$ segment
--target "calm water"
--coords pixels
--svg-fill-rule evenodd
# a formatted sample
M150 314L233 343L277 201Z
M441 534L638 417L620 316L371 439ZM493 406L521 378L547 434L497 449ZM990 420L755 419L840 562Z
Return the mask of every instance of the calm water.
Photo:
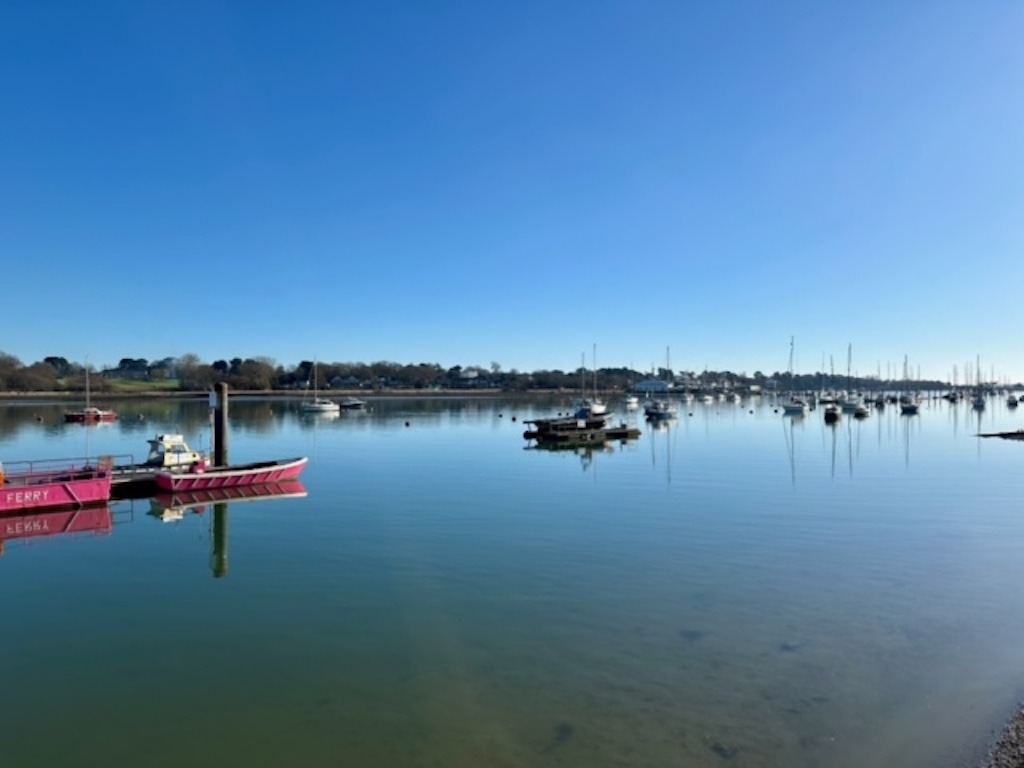
M567 401L463 400L375 402L371 412L318 421L299 415L295 403L232 399L231 460L309 455L305 497L230 504L158 516L148 500L113 503L110 531L7 541L0 563L0 663L3 766L497 766L952 766L976 756L1024 692L1024 472L1024 443L978 439L975 432L1021 428L1024 419L994 397L981 415L966 404L926 403L917 417L901 417L895 407L829 428L818 411L793 421L762 403L691 405L671 427L645 431L638 441L588 454L527 449L521 421L569 407ZM147 438L160 431L183 431L195 447L210 447L206 402L122 403L120 424L90 428L59 424L60 405L0 405L0 460L131 453L143 459Z

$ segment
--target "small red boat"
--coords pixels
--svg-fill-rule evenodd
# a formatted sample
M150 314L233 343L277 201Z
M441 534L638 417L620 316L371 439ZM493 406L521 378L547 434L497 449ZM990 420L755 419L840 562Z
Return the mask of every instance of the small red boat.
M86 460L45 460L8 463L6 469L0 464L0 514L31 510L65 507L78 507L108 502L111 498L112 468L110 461L99 462Z
M64 421L67 423L80 423L87 424L108 423L118 421L118 413L112 410L101 409L96 407L87 407L77 411L69 411L64 413Z
M91 406L90 398L89 371L88 366L85 370L85 406L82 410L65 412L63 420L67 423L98 424L118 421L118 415L115 411L102 409Z
M187 472L158 471L155 475L155 483L160 490L176 493L204 490L233 488L237 487L280 482L298 478L306 466L308 458L297 458L218 467L200 464Z

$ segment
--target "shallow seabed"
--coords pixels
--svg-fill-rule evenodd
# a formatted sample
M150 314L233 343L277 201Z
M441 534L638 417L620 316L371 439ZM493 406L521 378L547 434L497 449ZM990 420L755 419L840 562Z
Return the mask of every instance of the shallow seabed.
M644 429L639 441L590 451L539 451L522 439L523 420L567 410L570 401L494 399L376 400L369 411L330 419L302 416L293 402L232 400L232 461L308 455L307 496L203 507L169 517L146 501L113 503L109 533L11 539L0 559L0 668L5 766L187 766L568 766L954 766L978 757L1024 691L1024 520L1020 508L1024 443L976 438L976 432L1021 428L1023 419L994 397L984 412L934 399L911 418L893 408L827 427L819 410L794 421L766 402L691 404L670 425ZM61 424L59 405L0 405L0 460L144 452L147 437L176 429L204 449L210 440L206 403L117 403L122 422L95 428Z

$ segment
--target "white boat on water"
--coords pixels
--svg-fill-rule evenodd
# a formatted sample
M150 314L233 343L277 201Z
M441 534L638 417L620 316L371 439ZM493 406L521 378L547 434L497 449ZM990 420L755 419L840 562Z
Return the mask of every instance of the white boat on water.
M590 419L602 417L609 415L607 404L596 398L583 398L576 406L574 416L578 419Z
M844 413L850 414L854 414L864 407L862 402L858 395L851 394L846 396L840 397L838 401L838 405Z
M800 397L793 396L790 400L782 402L782 406L784 415L797 416L802 416L806 414L809 409L808 403Z
M340 406L337 402L318 396L317 379L317 365L315 361L312 366L311 373L312 398L306 400L301 403L301 410L306 413L336 413L340 412Z
M650 421L669 419L675 418L677 414L677 410L674 404L666 400L651 400L646 403L644 408L645 416Z
M366 405L366 402L358 398L349 396L341 399L339 405L342 410L357 410L364 409Z
M301 405L301 409L305 412L310 413L338 413L340 410L340 406L337 402L324 398L318 397L308 401L304 401Z
M168 470L189 469L209 459L204 452L192 450L186 442L182 434L158 434L153 438L147 441L150 447L144 466L149 467L155 467Z
M788 398L780 403L783 410L784 415L793 416L804 416L809 409L809 404L805 399L794 393L791 388ZM792 388L793 375L794 339L791 336L788 370L787 368L790 385Z
M624 398L624 404L627 410L636 410L639 406L639 400L638 396L630 394Z
M586 393L586 375L585 356L582 356L580 373L581 377L581 398L574 410L574 418L581 420L588 420L606 418L611 415L606 403L597 397L596 344L594 350L593 395L589 397Z

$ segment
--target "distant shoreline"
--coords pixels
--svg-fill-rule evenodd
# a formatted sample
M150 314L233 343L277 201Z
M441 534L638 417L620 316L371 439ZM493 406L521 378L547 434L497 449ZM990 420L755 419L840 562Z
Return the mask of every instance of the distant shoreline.
M511 391L491 389L403 390L381 390L340 389L322 391L318 394L326 398L350 396L373 399L418 397L423 398L470 398L493 397L575 396L578 392L551 390ZM144 392L92 392L89 397L91 401L173 399L203 399L209 396L209 391L148 391ZM38 392L0 391L0 401L32 401L36 400L77 402L83 400L85 392ZM310 393L304 390L229 390L229 396L251 398L280 398L295 399L308 397Z

